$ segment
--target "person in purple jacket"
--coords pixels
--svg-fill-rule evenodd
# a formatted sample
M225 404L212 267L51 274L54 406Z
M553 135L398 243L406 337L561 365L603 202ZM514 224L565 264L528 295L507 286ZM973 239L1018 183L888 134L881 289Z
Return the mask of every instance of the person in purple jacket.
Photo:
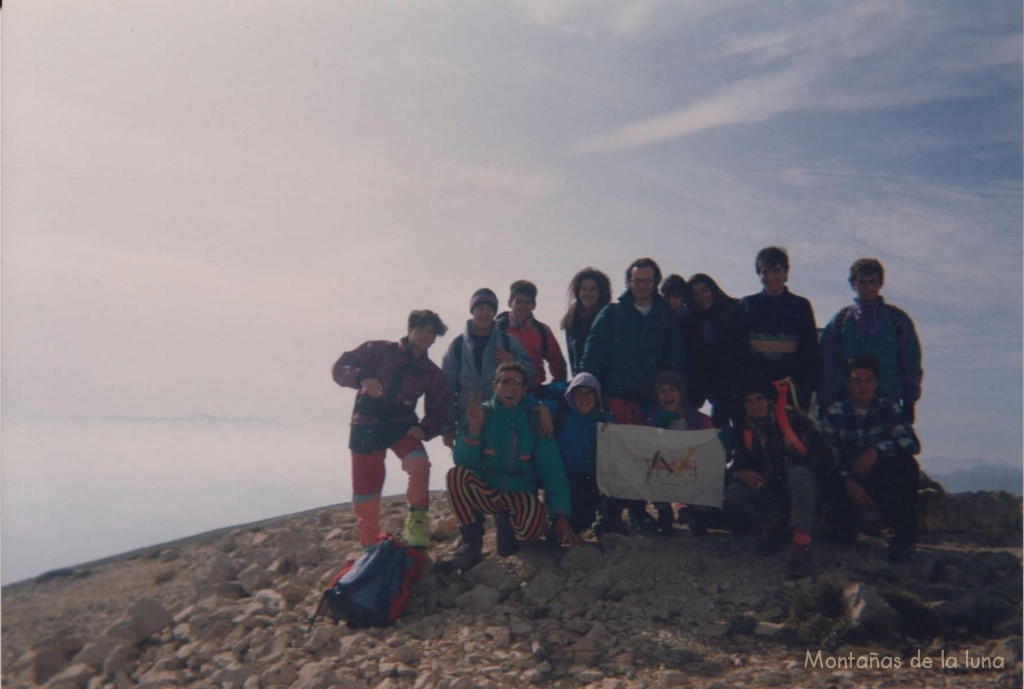
M916 402L920 399L923 375L920 343L912 320L903 310L885 302L880 292L884 284L884 267L876 258L861 258L851 265L848 282L856 294L853 304L840 310L827 325L822 336L821 345L824 367L817 400L822 411L844 397L847 391L847 361L855 357L871 356L878 362L879 395L898 402L908 423L914 423Z
M367 547L376 543L379 532L379 511L385 475L385 455L388 448L401 459L403 470L409 475L407 495L410 510L403 529L403 538L411 547L428 548L429 463L423 442L439 435L447 421L451 396L443 371L426 356L437 336L443 336L448 330L438 315L429 309L410 312L408 319L408 334L399 341L369 341L342 355L333 367L333 378L337 385L359 389L353 410L349 443L352 454L353 507L357 517L361 546ZM416 407L420 396L425 396L425 412L421 421L417 416Z

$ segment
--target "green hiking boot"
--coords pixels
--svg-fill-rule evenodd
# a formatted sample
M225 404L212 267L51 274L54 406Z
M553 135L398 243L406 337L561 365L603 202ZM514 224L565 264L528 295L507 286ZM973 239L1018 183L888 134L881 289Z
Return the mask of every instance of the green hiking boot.
M417 548L426 549L429 547L429 535L428 531L429 521L429 513L425 510L421 510L411 509L408 514L403 527L403 539L407 545Z

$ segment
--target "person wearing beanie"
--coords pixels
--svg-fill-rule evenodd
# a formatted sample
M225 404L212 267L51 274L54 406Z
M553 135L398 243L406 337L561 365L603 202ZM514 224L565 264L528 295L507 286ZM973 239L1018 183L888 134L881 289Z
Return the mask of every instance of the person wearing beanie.
M807 415L780 405L772 383L762 378L751 378L740 387L746 416L737 444L734 462L729 474L724 498L726 511L736 520L754 527L758 552L763 555L772 554L784 546L788 536L792 542L787 571L792 576L800 577L812 574L811 537L819 489L818 480L834 462L831 452Z
M489 288L482 288L474 291L469 303L470 318L463 333L454 338L442 360L442 369L452 395L447 424L442 435L445 445L453 449L455 440L457 422L465 417L471 394L489 395L496 370L500 364L517 362L523 365L531 379L535 373L529 354L518 340L496 327L495 319L499 306L497 295ZM527 401L532 409L536 404L536 400L528 396ZM546 428L550 433L550 416L548 412Z

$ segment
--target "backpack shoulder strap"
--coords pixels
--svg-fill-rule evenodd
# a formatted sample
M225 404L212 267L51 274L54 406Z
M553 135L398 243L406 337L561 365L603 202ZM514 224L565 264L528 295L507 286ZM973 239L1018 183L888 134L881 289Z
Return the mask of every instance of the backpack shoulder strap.
M534 323L540 335L542 356L546 359L548 354L548 340L550 329L546 325L541 322L534 320Z
M461 365L465 340L464 334L460 333L453 341L453 345L457 345L454 350L454 357L459 371L461 371Z

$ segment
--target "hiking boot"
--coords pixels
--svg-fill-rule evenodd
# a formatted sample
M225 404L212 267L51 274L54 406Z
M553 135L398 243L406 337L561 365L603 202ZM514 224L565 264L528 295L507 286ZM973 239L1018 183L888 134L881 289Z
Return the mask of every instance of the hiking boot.
M658 522L647 512L646 507L639 508L629 509L629 520L631 528L642 533L653 533L659 530Z
M675 517L671 506L658 507L657 529L658 533L665 536L672 536L675 532L674 526Z
M629 535L629 527L621 520L621 514L615 514L611 512L601 512L597 517L591 528L592 533L596 536L600 536L605 534L614 533L625 535Z
M786 572L791 576L799 578L810 576L813 572L813 564L810 544L794 544L787 565Z
M711 517L699 508L689 507L689 529L694 536L703 536L708 533Z
M410 546L415 548L426 549L429 547L429 536L428 532L429 518L428 512L424 510L411 509L407 516L403 527L402 536L405 543Z
M508 513L495 514L494 518L496 533L496 549L498 557L506 557L514 554L519 551L519 545L509 518Z
M459 527L460 535L460 542L451 559L451 566L457 569L469 569L483 560L482 549L484 528L482 519Z

